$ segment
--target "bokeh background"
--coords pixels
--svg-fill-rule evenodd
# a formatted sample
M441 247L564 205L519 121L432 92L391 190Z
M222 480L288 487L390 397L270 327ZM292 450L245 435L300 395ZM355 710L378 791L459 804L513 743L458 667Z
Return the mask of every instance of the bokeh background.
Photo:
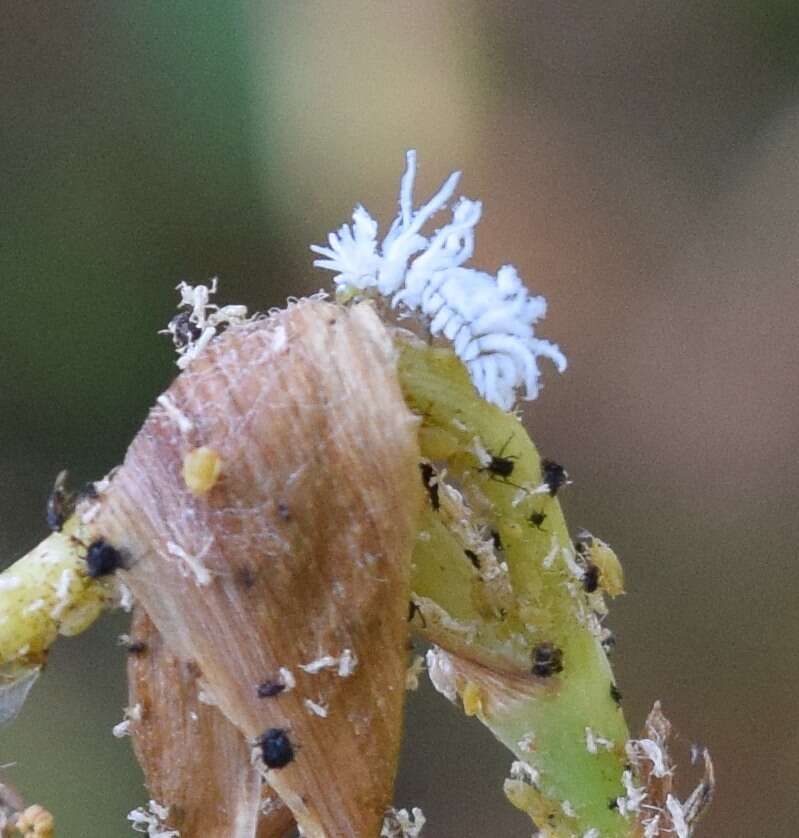
M385 224L393 215L405 148L420 150L420 194L427 194L454 168L464 169L463 192L485 202L475 261L490 270L510 260L551 306L542 334L561 343L572 364L565 375L548 374L544 394L526 410L529 424L542 451L565 463L575 481L562 498L572 527L586 526L613 544L625 562L629 595L614 605L610 622L620 637L614 664L634 731L658 697L682 736L682 770L691 741L708 744L716 760L720 790L700 833L709 836L795 836L799 763L796 470L799 409L799 4L785 0L563 0L548 2L171 2L4 2L0 42L0 562L5 565L45 535L43 504L56 472L69 466L76 482L101 476L120 460L152 401L177 372L169 339L155 335L174 312L176 283L221 277L220 300L264 309L327 284L308 252L362 200ZM62 640L16 724L0 733L5 778L56 813L63 838L106 838L130 834L124 816L147 798L127 741L110 736L125 703L124 660L115 638L126 626L124 615L106 618L80 639ZM486 732L426 687L408 702L407 740L395 802L424 808L431 838L530 835L529 823L504 802L500 788L511 758Z

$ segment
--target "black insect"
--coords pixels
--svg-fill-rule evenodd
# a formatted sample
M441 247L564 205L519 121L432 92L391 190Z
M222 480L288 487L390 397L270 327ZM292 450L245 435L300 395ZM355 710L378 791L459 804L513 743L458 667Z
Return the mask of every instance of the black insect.
M85 484L79 493L79 499L86 498L86 499L95 500L99 497L99 493L94 482L90 481Z
M532 512L528 519L529 523L534 527L539 530L543 529L541 526L547 517L546 513L540 512Z
M610 655L615 648L616 644L616 637L609 629L605 629L601 638L601 644L603 649L607 655Z
M515 465L516 456L504 456L505 451L512 438L512 435L503 445L498 454L490 456L489 463L479 470L489 472L494 477L500 478L504 482L510 482L507 480L513 473Z
M98 539L90 544L87 549L86 559L88 570L88 575L93 578L98 577L112 573L118 568L123 566L123 560L119 551L102 539Z
M267 680L257 686L257 696L260 698L269 698L277 696L286 689L286 685L279 681Z
M592 593L596 591L599 586L600 571L598 566L589 560L586 564L584 573L582 579L582 583L584 590L588 593Z
M439 488L437 481L437 475L435 470L431 464L424 462L419 464L422 477L422 481L428 494L433 509L437 511L440 507Z
M146 651L147 645L144 641L138 640L133 640L128 643L125 646L127 653L135 655L141 654Z
M563 655L562 651L549 642L544 642L539 644L534 648L532 658L532 673L537 676L542 677L549 677L563 670Z
M172 319L168 325L168 330L172 337L174 345L178 349L182 349L192 342L198 340L202 333L201 328L190 319L191 315L189 312L181 312Z
M562 486L567 482L568 476L566 470L559 464L552 460L546 459L541 461L542 480L548 487L550 496L554 497Z
M506 478L510 476L513 472L515 465L514 461L510 457L496 456L492 456L490 462L484 469L499 477Z
M258 742L264 764L271 769L278 769L284 767L294 759L294 749L285 729L277 728L270 728L260 738Z
M617 809L618 805L618 801L617 798L609 798L608 801L608 809L612 811L613 810Z
M46 520L48 528L55 532L60 532L67 518L73 513L75 504L73 495L66 490L67 471L61 471L56 478L53 488L48 497L46 505Z
M491 536L494 547L497 551L503 551L503 545L500 533L496 530L491 530L490 534Z
M622 697L621 693L615 683L611 681L610 688L610 695L613 700L617 706L621 706Z
M480 570L481 565L480 560L477 554L473 551L469 549L465 549L464 552L466 556L477 570Z

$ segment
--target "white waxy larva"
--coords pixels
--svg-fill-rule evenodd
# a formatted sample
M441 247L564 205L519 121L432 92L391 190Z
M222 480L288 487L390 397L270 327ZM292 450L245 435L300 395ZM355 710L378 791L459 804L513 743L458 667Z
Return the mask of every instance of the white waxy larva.
M474 230L482 211L481 203L462 197L452 208L452 220L427 238L421 231L434 214L448 205L461 174L454 172L428 202L414 212L412 191L416 170L416 154L409 150L400 188L400 211L382 242L378 242L378 224L361 205L354 210L352 226L345 225L328 236L328 246L312 246L311 250L323 257L314 261L315 266L337 272L334 280L339 287L363 291L372 290L391 299L391 305L403 312L417 312L428 318L431 335L442 335L453 343L455 352L467 366L474 385L483 397L507 410L512 409L518 389L523 388L525 399L535 399L540 388L537 358L546 357L562 372L568 362L558 346L534 336L534 324L546 315L546 302L542 296L531 296L512 265L503 265L495 276L463 265L471 258L474 248Z

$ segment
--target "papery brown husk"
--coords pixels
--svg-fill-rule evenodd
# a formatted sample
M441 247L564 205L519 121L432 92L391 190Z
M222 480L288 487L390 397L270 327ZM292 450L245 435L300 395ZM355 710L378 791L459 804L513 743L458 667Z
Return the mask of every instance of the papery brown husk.
M135 754L143 770L151 798L170 810L164 826L180 831L181 836L203 836L207 838L282 838L294 822L292 815L270 787L262 783L262 778L250 761L251 750L242 733L216 708L203 703L198 696L202 688L198 668L192 661L181 661L168 649L156 627L141 608L136 607L130 631L135 645L128 659L129 706L138 708L139 719L131 722L130 729Z
M125 554L130 570L120 573L178 658L195 661L221 710L251 742L271 727L285 728L295 746L295 761L266 775L308 836L376 836L392 794L401 734L411 542L423 492L418 474L417 421L405 406L397 381L394 350L386 330L370 306L343 307L307 300L263 320L232 328L213 342L166 391L184 421L177 421L174 409L154 408L127 453L90 524L94 536L106 538ZM180 471L186 452L207 445L222 457L221 478L208 494L196 497L187 490ZM354 675L345 678L330 670L308 675L298 665L351 648L359 661ZM293 671L297 687L271 699L258 698L257 684L277 676L280 666ZM175 553L176 545L211 575L205 585ZM326 719L314 714L303 702L308 699L328 709Z
M670 754L670 746L672 738L672 725L663 712L660 702L656 701L645 722L642 738L656 743L660 751L665 772L658 773L653 762L640 753L633 753L630 761L636 770L642 786L646 793L646 806L639 811L634 838L653 838L678 834L679 830L667 806L668 797L675 793L674 783L676 766ZM689 838L693 835L697 823L711 804L715 790L715 775L714 766L708 750L704 747L701 751L704 772L701 780L681 806L684 824ZM654 815L658 815L657 830L651 822Z

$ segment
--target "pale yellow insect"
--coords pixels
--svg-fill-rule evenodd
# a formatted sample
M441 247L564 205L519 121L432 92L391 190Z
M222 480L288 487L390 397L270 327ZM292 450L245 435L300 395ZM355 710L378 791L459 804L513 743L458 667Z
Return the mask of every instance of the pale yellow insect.
M615 597L625 593L623 569L620 561L615 553L609 545L594 536L590 548L590 559L599 569L600 576L599 581L600 586L610 597Z
M184 480L190 492L196 496L206 495L216 483L220 475L222 467L222 459L216 450L205 446L190 450L184 457L182 470Z

